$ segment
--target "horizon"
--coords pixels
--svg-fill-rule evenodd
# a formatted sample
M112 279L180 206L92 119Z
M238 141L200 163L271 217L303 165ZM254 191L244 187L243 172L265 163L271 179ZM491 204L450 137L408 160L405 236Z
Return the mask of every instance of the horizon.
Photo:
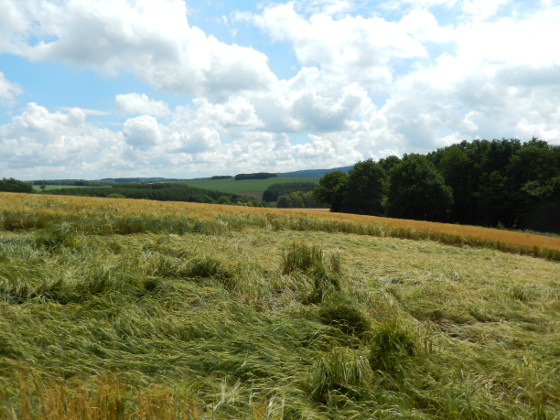
M348 167L359 161L409 153L424 153L465 140L515 138L525 142L535 137L560 146L560 52L551 41L560 38L560 1L525 2L521 0L406 0L390 1L306 0L221 3L199 0L47 0L40 2L4 0L5 12L0 18L0 176L34 180L124 178L143 176L188 179L207 177L221 173L266 172L279 173L318 168Z
M182 180L187 181L209 179L214 176L230 176L233 178L240 173L234 174L214 174L205 176L190 178L169 177L159 176L134 176L134 175L123 177L116 177L104 176L100 178L52 178L30 179L20 179L21 181L26 182L51 181L99 181L115 179L149 179L178 180ZM292 171L280 172L274 172L275 175L291 174L293 173L309 171L334 171L352 167L354 165L349 165L345 166L332 168L324 168L304 169ZM255 172L245 172L248 173L257 173Z

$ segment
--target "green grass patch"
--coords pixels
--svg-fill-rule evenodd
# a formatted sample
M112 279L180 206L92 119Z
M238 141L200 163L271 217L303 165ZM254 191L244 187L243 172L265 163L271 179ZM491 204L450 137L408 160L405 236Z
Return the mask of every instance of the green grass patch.
M200 180L177 181L194 187L205 189L237 194L257 193L261 195L254 197L260 200L262 198L262 194L271 184L301 182L310 182L318 184L320 178L312 177L298 177L294 178L284 177L273 177L275 178L245 180L235 181L234 179Z

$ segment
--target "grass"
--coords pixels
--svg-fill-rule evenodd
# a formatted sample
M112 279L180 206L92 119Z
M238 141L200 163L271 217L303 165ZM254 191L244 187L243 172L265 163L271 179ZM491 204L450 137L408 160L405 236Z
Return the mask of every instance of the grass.
M478 238L479 242L442 241L435 230L389 225L392 221L341 217L328 214L147 201L0 194L0 419L128 419L155 418L168 419L399 418L422 419L560 419L560 263L543 257L543 250L558 250L535 234L521 244ZM523 254L496 243L539 248L538 257Z

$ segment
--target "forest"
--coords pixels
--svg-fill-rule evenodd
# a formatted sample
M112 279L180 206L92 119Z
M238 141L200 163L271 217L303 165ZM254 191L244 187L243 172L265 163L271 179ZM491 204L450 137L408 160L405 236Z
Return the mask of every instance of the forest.
M315 190L316 184L312 182L291 182L289 183L280 183L271 185L264 191L263 196L263 201L268 202L276 202L281 196L296 192L306 193Z
M33 191L33 187L30 184L22 182L13 178L3 178L0 182L0 191L5 192L31 193Z
M316 198L329 204L331 211L411 219L530 230L545 232L560 233L560 147L551 145L544 141L534 138L525 143L512 139L466 141L425 154L408 154L401 157L391 156L375 162L371 159L356 163L348 173L337 171L326 174L321 179L315 193Z
M91 187L56 189L47 191L49 194L60 195L69 195L99 197L122 198L147 199L161 201L175 201L208 203L231 204L248 204L253 205L257 204L250 197L222 192L198 188L179 183L169 182L159 182L155 183L126 183L103 187Z

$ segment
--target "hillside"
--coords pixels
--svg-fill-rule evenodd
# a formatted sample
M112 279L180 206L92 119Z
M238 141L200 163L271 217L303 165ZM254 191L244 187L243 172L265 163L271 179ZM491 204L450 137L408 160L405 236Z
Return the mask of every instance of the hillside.
M0 193L0 418L116 418L201 419L362 418L463 419L488 418L553 419L560 411L560 238L487 229L327 213L166 202Z
M34 186L34 190L37 192L41 191L41 185L45 184L45 188L47 191L70 188L115 185L142 183L151 183L155 182L172 183L176 182L205 190L224 192L230 194L239 194L246 195L261 201L263 192L271 185L276 183L309 182L318 183L320 177L327 173L338 170L347 172L352 166L337 168L304 170L281 173L276 174L278 177L263 179L256 179L236 181L232 178L218 179L204 178L198 179L154 178L144 178L140 177L130 178L104 178L100 180L56 180L48 181L38 180L30 181Z
M278 177L273 177L275 178L245 180L237 181L233 179L195 180L182 181L181 183L194 187L210 190L220 191L226 193L248 195L258 200L261 200L263 193L270 185L283 183L304 182L311 182L316 184L320 181L318 177Z
M319 178L330 172L339 171L348 172L353 166L344 166L346 167L341 167L329 169L312 169L295 171L283 173L277 173L277 177L314 177Z

